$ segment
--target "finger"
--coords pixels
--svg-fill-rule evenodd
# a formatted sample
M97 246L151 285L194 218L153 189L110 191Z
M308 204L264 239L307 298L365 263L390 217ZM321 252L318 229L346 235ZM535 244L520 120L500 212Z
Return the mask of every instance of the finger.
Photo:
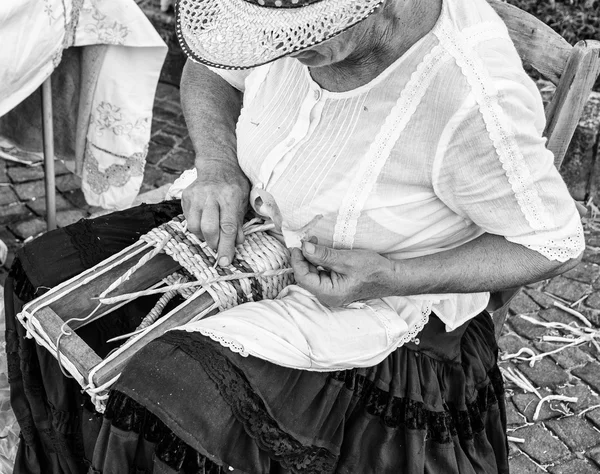
M182 206L184 214L186 219L188 231L200 238L203 239L201 230L201 226L202 208L194 205L194 201L193 201L186 192L187 188L182 195Z
M304 258L302 251L298 248L291 248L291 264L294 271L296 282L302 286L308 285L312 286L318 284L319 278L318 272L314 266Z
M220 210L219 237L218 245L219 263L220 266L228 266L232 261L235 254L235 246L238 235L238 218L234 209L230 206L222 206Z
M215 251L218 247L220 229L219 224L219 208L215 200L208 199L205 204L201 219L201 231L207 244Z
M245 240L245 236L243 231L243 227L241 222L239 222L238 225L238 230L236 238L236 245L242 245Z
M318 267L323 267L326 269L336 271L342 271L345 267L343 258L340 258L340 251L323 246L314 244L311 242L304 242L302 248L302 252L305 258L314 265Z

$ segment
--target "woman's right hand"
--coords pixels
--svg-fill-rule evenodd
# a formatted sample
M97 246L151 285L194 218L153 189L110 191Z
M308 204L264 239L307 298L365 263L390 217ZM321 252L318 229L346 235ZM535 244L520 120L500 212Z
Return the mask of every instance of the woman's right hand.
M248 180L237 164L216 159L197 161L197 179L182 193L182 207L187 220L189 231L206 241L209 246L218 253L218 262L220 266L226 266L230 264L234 256L235 246L244 242L244 236L242 231L243 219L247 209L250 186Z

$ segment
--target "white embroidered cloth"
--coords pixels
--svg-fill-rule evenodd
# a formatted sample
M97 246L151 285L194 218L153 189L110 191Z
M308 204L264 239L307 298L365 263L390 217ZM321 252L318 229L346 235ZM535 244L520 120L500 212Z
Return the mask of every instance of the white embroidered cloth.
M94 91L90 91L91 109L82 169L82 188L89 204L110 208L127 208L136 196L141 186L150 133L154 95L159 75L167 50L166 45L133 0L10 0L0 2L0 65L0 116L5 114L37 89L59 63L64 49L73 46L105 45L102 60L98 62L97 80Z
M552 260L564 261L580 254L585 246L580 218L541 135L545 122L542 100L533 81L526 75L503 22L484 0L445 0L442 13L433 30L373 81L352 91L335 93L322 89L311 77L309 70L294 59L284 59L251 71L215 71L244 93L244 106L237 125L238 160L253 185L271 194L289 228L300 229L318 215L324 216L311 229L321 244L338 248L371 249L391 259L405 259L442 252L470 241L486 232L499 235L538 252ZM451 331L482 311L489 301L488 293L425 295L383 298L388 306L397 310L397 317L407 322L407 330L414 336L422 327L432 309ZM256 331L253 347L269 338L268 332ZM182 189L195 177L193 171L181 182L174 188ZM277 332L278 318L274 312L272 332ZM194 324L199 331L209 319ZM382 344L380 356L384 357L386 347Z

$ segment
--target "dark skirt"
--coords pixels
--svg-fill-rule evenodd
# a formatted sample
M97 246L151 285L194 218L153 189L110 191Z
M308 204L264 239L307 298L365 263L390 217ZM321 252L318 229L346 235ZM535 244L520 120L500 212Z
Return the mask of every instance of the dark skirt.
M402 346L374 368L321 373L287 369L253 357L244 357L195 332L172 331L148 345L130 361L110 396L104 417L98 415L75 381L64 377L52 355L29 340L15 318L23 303L135 242L140 235L182 211L178 202L139 207L51 232L27 245L18 255L6 285L7 335L12 406L23 430L14 473L146 473L288 473L508 473L503 384L497 365L497 350L491 318L485 312L450 334L434 314L419 337L421 343ZM98 354L104 356L114 347L104 342L111 337L132 330L153 305L156 297L145 297L77 331Z

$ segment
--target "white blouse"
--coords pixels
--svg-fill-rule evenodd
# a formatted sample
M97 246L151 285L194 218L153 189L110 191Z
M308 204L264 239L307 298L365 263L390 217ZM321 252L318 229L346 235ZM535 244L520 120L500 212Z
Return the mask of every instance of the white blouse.
M534 82L527 76L503 22L485 0L446 0L440 17L432 31L374 80L352 91L337 93L322 89L311 77L309 69L293 59L285 58L250 71L214 70L244 94L244 105L237 125L238 161L254 187L272 194L289 229L300 229L320 214L311 231L323 245L349 249L371 249L391 259L404 259L442 252L464 244L485 233L502 235L508 240L534 250L552 260L564 261L577 256L584 250L584 237L579 215L542 136L545 120L543 105ZM433 310L451 331L479 313L488 305L489 293L424 295L384 298L408 323L410 338L415 336Z

